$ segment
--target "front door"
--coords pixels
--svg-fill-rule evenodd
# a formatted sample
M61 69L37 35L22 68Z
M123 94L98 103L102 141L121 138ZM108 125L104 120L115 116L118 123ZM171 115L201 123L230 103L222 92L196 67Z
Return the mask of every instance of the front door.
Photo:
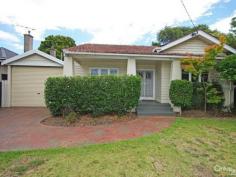
M141 94L140 99L145 100L145 99L147 100L154 99L154 71L152 70L138 70L137 72L141 77Z

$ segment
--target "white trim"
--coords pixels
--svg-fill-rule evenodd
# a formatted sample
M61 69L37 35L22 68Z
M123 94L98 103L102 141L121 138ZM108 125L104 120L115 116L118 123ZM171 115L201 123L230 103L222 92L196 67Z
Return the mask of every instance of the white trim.
M216 44L220 44L220 41L214 37L210 35L203 31L200 30L195 32L178 39L160 48L162 49L158 51L161 52L177 45L186 41L195 37L200 36L206 39L211 42ZM225 44L224 46L224 50L225 49L233 53L234 55L236 52L236 50L230 46ZM155 47L154 50L156 49Z
M189 58L189 56L179 55L163 55L155 54L151 55L133 54L126 54L108 53L100 53L82 52L77 52L65 51L65 54L72 55L81 55L81 58L86 57L84 58L93 56L97 57L101 57L101 59L112 59L109 57L118 57L116 58L111 58L114 59L124 59L126 60L131 57L135 57L136 60L157 60L164 61L162 60L165 59L165 61L169 61L174 59L177 58L181 58L179 59L185 58ZM103 58L106 57L108 58ZM162 59L160 58L164 58Z
M35 54L37 54L50 60L60 65L61 66L63 66L63 61L56 58L41 51L37 50L32 50L28 51L20 55L15 56L6 60L2 62L2 65L12 65L10 64L16 61L29 56Z
M108 71L108 75L111 75L110 72L111 69L116 69L117 71L117 75L119 75L119 68L109 67L89 67L89 74L91 77L91 70L94 69L98 69L98 76L102 75L101 74L101 70L103 69L107 69Z
M156 70L154 69L137 69L137 73L139 71L152 71L153 73L153 97L141 97L140 95L140 100L155 100L156 92L155 88L156 89L155 87L156 85L155 86L156 82L156 77L155 79L156 75Z
M10 65L8 67L8 89L7 102L7 104L8 102L7 107L11 107L11 100L12 92L11 94L12 90L12 69Z

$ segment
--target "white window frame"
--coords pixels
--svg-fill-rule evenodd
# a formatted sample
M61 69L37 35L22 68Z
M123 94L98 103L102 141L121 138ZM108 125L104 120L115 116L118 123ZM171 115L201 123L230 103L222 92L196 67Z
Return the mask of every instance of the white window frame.
M92 69L98 69L98 76L101 76L101 70L103 69L107 69L108 71L108 75L112 75L110 72L110 70L115 69L117 70L117 74L115 75L119 75L119 68L115 68L111 67L112 68L102 67L91 67L89 70L90 74L89 72L90 76L92 76L91 73Z

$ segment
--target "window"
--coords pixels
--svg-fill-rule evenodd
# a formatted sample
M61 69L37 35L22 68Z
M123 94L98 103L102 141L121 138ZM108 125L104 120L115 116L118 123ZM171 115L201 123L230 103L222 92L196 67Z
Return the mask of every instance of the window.
M113 68L111 69L110 70L110 75L117 75L118 73L118 69Z
M92 76L101 75L117 75L118 73L118 69L116 68L92 68L90 69L90 73Z
M99 70L97 69L93 69L95 68L91 69L91 75L94 76L99 75Z
M203 81L207 82L208 80L208 73L204 73L200 76L198 77L194 75L183 70L182 71L182 80L185 80L193 82L199 82Z
M108 75L108 69L101 69L101 75Z
M201 80L205 82L209 81L208 80L208 73L206 72L201 75Z
M2 74L1 78L2 76L2 80L7 80L7 74Z
M186 80L189 81L189 73L183 70L182 71L182 80Z

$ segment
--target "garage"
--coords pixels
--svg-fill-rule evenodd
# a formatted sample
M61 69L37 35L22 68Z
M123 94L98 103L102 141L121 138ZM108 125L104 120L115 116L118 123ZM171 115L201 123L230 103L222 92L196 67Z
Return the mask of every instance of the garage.
M12 106L36 106L38 107L45 106L44 99L44 84L45 82L48 77L57 76L61 76L62 74L62 70L61 68L49 67L25 67L13 66L12 69Z
M37 50L32 50L34 51L29 51L21 55L19 55L10 59L6 62L4 64L8 65L8 73L9 77L8 82L8 107L45 107L44 96L44 88L45 82L48 77L63 76L63 61L60 60L52 56Z

